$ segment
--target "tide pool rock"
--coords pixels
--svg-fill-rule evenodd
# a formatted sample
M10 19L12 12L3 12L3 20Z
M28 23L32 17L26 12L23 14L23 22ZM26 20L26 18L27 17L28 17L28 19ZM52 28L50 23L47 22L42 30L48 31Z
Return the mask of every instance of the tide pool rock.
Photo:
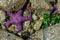
M33 20L37 20L38 17L34 14L32 16Z
M17 32L18 31L16 25L11 25L9 28L10 31Z
M12 34L7 32L7 31L4 30L3 32L1 29L0 34L0 40L23 40L23 39Z
M39 17L39 19L37 20L35 20L35 25L34 23L33 27L35 30L39 30L43 22L43 16L42 15L38 15Z
M56 24L45 29L43 33L44 40L60 40L60 23L58 24Z
M35 20L35 25L32 27L36 30L39 30L42 24L42 20L37 20L36 22Z
M21 9L25 2L25 0L0 0L0 8L3 8L5 10L11 10L9 11L13 10L17 10L16 11L20 9Z
M5 17L5 12L2 10L0 10L0 23L2 23L4 21Z
M28 29L30 25L30 21L26 21L24 24L25 27L23 28Z
M60 14L60 0L58 0L58 8Z
M33 34L31 35L31 39L27 39L30 40L43 40L43 30L38 30L40 31L37 31Z
M46 0L31 0L29 1L33 4L31 6L36 9L42 8L47 9L49 9L49 5L44 1Z

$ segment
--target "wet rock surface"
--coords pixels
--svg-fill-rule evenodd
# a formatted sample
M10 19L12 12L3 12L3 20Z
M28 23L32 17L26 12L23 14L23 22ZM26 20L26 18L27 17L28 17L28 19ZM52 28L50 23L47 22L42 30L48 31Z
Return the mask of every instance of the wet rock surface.
M43 0L30 0L31 4L32 2L32 7L36 9L42 8L43 9L49 9L49 5Z
M2 23L4 21L5 17L5 12L2 10L0 10L0 23Z
M2 31L1 29L0 34L0 40L23 40L23 39L16 36L12 34L7 32L8 31Z
M58 0L58 9L60 13L60 0Z
M38 30L40 31L37 31L33 34L31 35L31 39L27 39L30 40L43 40L43 30Z
M24 0L0 0L0 8L3 8L5 10L11 10L9 11L14 10L16 11L22 8L26 1Z
M60 24L55 24L57 25L54 25L50 27L49 26L46 30L45 28L43 35L44 35L44 40L60 40Z
M42 30L38 31L37 30L34 34L33 33L29 39L29 33L22 33L22 36L21 34L22 37L19 37L6 31L2 30L0 30L0 40L26 40L24 39L29 40L43 40L43 31ZM24 37L24 35L25 35L25 36Z
M42 24L42 21L41 20L38 20L38 16L40 17L40 19L42 19L43 17L40 16L40 14L42 14L43 12L46 12L46 10L43 9L51 9L51 8L48 3L46 3L46 1L43 0L30 0L31 3L32 5L31 6L36 9L36 13L34 11L32 17L34 19L35 22L35 25L33 26L33 29L29 29L29 26L30 26L30 22L28 21L26 21L24 25L25 25L24 28L26 28L29 32L23 32L21 36L22 36L22 38L18 37L16 35L7 32L7 31L0 30L0 40L23 40L23 39L27 39L27 40L59 40L60 39L60 34L59 33L60 33L60 24L57 24L50 27L46 28L43 33L43 30L40 30L40 28ZM0 4L0 7L2 7L4 10L15 10L15 11L21 8L22 8L23 5L24 5L25 1L23 0L22 1L19 0L16 0L14 1L14 0L7 1L7 0L4 1L4 0L0 0L0 2L1 4ZM31 17L31 15L30 15L31 13L28 10L25 11L23 16L30 16ZM0 19L0 20L4 20L5 19L5 13L1 12L0 13L2 13L2 14L0 14L1 15L0 18L2 18L2 19ZM13 26L9 30L10 30L14 32L15 31L15 28L14 28L15 26ZM35 33L33 33L33 29L37 31ZM60 0L58 0L59 2L58 5L59 5L60 2ZM50 13L49 11L47 11L48 12ZM60 8L60 6L58 6ZM14 6L15 6L15 9ZM13 1L11 2L11 1ZM21 3L21 2L23 2ZM5 27L3 26L3 27ZM24 30L26 30L24 29ZM22 39L22 38L24 38ZM11 4L10 4L11 3ZM21 6L21 7L20 7ZM36 20L36 21L35 20ZM26 27L25 27L26 26ZM17 29L16 29L17 30ZM33 33L33 34L32 33ZM29 38L30 37L30 38Z

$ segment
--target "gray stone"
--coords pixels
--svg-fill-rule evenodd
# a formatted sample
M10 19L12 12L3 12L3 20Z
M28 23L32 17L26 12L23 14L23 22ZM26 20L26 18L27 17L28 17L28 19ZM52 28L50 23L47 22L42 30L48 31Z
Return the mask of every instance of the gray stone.
M60 0L58 0L58 8L60 14Z
M37 31L33 34L31 35L31 39L28 40L43 40L43 30L38 30L40 31Z
M23 5L24 5L26 1L24 0L0 0L0 8L3 8L5 10L11 10L9 11L13 10L17 10L21 9Z
M23 39L16 36L12 34L7 32L8 31L0 31L0 40L23 40Z
M51 26L45 29L43 34L44 36L44 40L60 40L60 24L56 24L56 25Z
M42 8L43 9L49 9L49 5L44 1L46 0L31 0L29 1L33 4L31 6L36 9Z

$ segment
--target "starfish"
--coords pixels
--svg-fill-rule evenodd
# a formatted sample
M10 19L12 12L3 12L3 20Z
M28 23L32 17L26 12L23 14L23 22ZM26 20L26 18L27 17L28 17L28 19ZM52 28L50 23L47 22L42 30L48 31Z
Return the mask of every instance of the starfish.
M59 13L58 8L56 3L54 6L54 13L57 14Z
M6 25L5 26L7 30L12 24L15 24L17 26L18 32L21 32L22 30L22 24L23 22L28 20L32 22L32 18L27 16L22 16L23 12L23 10L19 10L16 14L11 13L13 12L7 11L7 15L10 16L11 20L6 22Z

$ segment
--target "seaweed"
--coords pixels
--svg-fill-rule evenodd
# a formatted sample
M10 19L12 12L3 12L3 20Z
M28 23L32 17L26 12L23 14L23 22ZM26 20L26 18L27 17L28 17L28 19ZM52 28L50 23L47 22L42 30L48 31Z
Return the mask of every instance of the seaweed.
M48 13L43 13L43 15L42 15L44 19L43 20L42 29L44 29L50 26L50 24L54 25L55 24L60 23L60 15L52 14L51 17L52 15L51 19L52 19L50 22L50 14Z

